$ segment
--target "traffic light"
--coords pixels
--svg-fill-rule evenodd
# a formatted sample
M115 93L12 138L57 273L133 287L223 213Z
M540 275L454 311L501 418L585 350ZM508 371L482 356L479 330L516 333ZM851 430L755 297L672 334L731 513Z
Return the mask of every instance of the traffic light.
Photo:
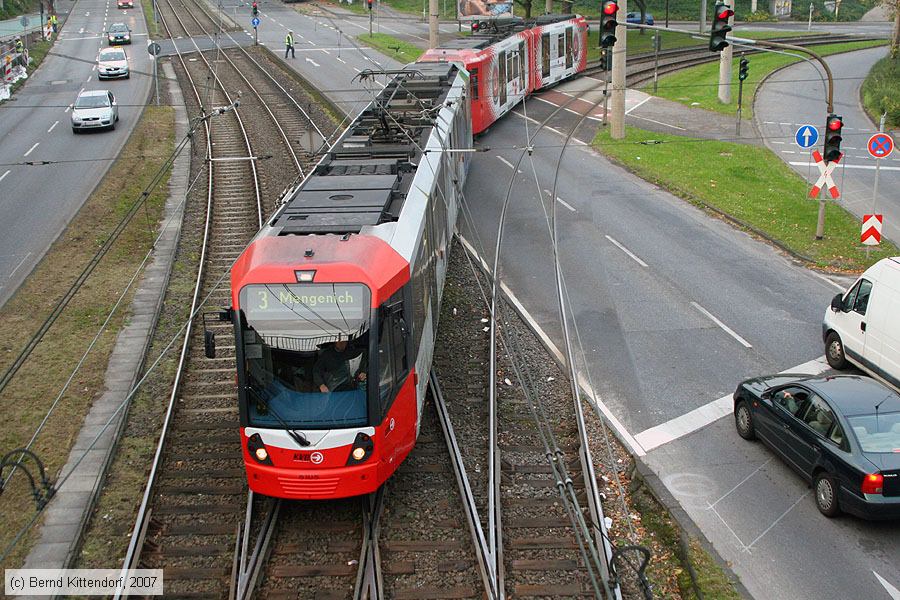
M826 162L834 161L839 159L841 155L840 145L842 140L841 134L843 125L842 117L831 113L827 118L824 136L824 158Z
M613 46L616 41L615 31L618 24L616 20L616 16L618 11L618 4L616 0L603 0L600 18L600 47L607 48Z
M254 17L258 16L259 12L258 6L257 2L254 1L252 4L252 14Z
M749 60L745 58L741 58L739 65L739 80L744 81L748 77L749 67Z
M370 11L373 10L373 0L367 0L367 6Z
M729 24L729 18L733 16L734 12L730 6L720 1L715 4L713 23L710 32L710 40L709 47L710 51L720 52L729 45L726 36L728 32L732 31L732 27Z

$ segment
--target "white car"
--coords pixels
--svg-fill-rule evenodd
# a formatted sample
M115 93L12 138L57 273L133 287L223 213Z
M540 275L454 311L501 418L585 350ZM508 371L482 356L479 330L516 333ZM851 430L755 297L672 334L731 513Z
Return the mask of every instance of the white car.
M119 77L130 78L130 73L128 63L128 59L124 49L109 47L101 49L98 58L98 78L102 79L121 78Z
M86 129L114 129L119 118L116 100L111 92L107 90L90 90L79 93L72 109L71 116L72 127L74 134Z

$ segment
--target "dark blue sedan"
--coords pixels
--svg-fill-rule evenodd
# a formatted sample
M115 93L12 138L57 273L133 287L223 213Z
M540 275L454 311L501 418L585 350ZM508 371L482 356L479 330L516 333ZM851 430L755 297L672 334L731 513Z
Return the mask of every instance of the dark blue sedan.
M629 12L626 16L627 23L640 24L641 22L641 16L640 12ZM651 13L647 13L645 25L654 25L654 19Z
M824 377L793 374L779 374L746 380L739 385L734 395L734 413L738 435L749 440L759 438L813 485L816 505L829 518L845 512L865 518L900 518L900 395L867 376L845 375Z

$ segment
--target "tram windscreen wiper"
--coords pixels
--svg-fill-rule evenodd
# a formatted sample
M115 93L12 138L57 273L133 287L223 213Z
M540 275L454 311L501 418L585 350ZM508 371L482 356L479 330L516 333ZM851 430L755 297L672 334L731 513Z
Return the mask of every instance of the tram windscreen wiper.
M285 421L273 410L269 404L264 398L261 392L254 388L252 385L248 385L247 390L252 393L257 402L263 405L266 411L270 413L279 423L293 440L301 447L307 447L312 445L302 432L291 429Z

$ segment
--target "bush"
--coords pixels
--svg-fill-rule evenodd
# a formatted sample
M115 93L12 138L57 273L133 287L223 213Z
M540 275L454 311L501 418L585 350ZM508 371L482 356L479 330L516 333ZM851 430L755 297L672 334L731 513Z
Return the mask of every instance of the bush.
M13 18L20 15L39 11L39 0L5 0L3 3L3 8L0 12L0 20Z
M768 11L764 10L758 10L755 12L751 12L744 16L743 20L747 22L772 22L777 21L777 18L771 15Z
M871 116L877 123L883 113L887 113L886 121L888 126L896 127L900 126L900 58L885 57L875 64L864 81L862 87L862 94L864 106Z
M853 21L858 20L869 10L879 3L878 0L841 0L840 6L837 19L835 19L833 11L828 9L823 0L812 0L813 8L813 21ZM808 11L809 4L805 2L792 2L792 18L799 20L806 20L809 14Z

